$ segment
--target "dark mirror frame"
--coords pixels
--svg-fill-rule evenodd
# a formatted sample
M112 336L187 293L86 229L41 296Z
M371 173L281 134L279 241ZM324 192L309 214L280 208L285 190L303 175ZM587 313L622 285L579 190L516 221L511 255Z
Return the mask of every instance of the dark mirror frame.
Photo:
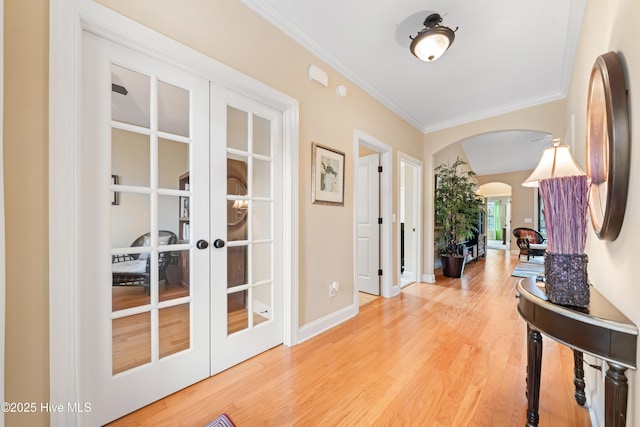
M587 174L591 179L591 193L589 199L592 227L600 240L614 240L618 237L622 224L626 207L628 188L630 150L627 93L623 69L617 54L612 51L597 57L592 69L589 86L586 123L586 152Z

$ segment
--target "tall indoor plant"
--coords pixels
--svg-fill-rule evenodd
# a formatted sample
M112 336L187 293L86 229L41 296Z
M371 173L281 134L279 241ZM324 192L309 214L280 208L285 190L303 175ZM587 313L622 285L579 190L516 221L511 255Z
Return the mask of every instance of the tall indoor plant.
M483 199L477 195L477 185L474 179L475 173L464 167L467 163L458 157L453 163L447 163L437 166L434 171L436 175L436 189L434 198L436 231L438 232L437 244L443 267L443 274L448 277L460 277L464 266L463 243L472 238L477 230L479 215L483 208Z

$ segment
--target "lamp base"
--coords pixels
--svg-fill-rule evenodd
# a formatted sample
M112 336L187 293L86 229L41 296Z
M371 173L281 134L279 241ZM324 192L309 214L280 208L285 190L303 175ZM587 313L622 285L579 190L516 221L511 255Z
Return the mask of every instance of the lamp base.
M545 266L545 288L547 296L551 302L558 304L580 307L588 307L590 297L587 270L588 256L585 254L557 254L546 252L544 264Z

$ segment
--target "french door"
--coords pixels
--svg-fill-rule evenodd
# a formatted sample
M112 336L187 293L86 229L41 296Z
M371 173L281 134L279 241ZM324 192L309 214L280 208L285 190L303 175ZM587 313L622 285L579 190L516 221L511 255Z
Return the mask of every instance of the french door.
M283 180L282 145L276 142L282 140L282 126L279 113L259 103L216 86L212 86L211 96L212 136L213 141L225 141L225 144L212 144L212 158L224 160L226 168L211 169L212 181L226 180L226 186L211 186L212 216L221 207L227 207L218 217L226 218L226 222L212 221L212 236L227 236L226 251L213 251L213 266L223 266L217 275L212 269L211 298L212 337L211 344L211 370L214 374L283 342L283 278L284 252L282 236L284 232L281 184Z
M275 261L281 252L281 205L279 168L281 131L279 114L262 105L218 88L203 78L84 31L83 35L81 173L80 273L82 400L92 403L91 411L83 414L85 425L104 424L276 345L282 343L282 270Z

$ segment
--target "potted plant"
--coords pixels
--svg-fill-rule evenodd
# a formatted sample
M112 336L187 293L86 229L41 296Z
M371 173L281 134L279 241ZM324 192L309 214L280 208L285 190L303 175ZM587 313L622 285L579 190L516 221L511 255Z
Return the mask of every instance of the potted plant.
M484 203L481 197L476 193L477 185L474 179L475 173L464 167L467 163L458 157L455 162L443 164L436 167L434 171L436 175L436 188L434 200L435 210L435 221L438 233L437 245L441 258L443 269L443 274L447 277L461 277L464 265L464 243L473 237L477 229L479 215L483 208Z

